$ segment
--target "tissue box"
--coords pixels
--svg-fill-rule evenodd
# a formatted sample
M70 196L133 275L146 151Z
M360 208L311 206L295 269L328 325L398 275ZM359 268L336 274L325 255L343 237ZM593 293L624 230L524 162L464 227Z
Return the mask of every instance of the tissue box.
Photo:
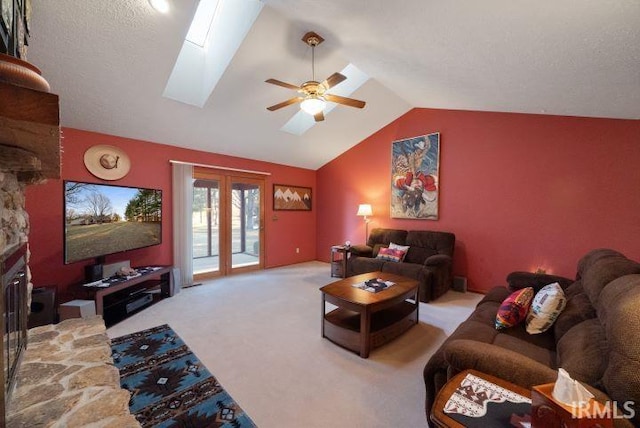
M532 413L531 415L532 427L561 427L574 428L613 427L612 413L612 409L607 409L607 407L592 398L587 406L580 408L568 406L556 401L552 395L554 383L534 386L532 390Z

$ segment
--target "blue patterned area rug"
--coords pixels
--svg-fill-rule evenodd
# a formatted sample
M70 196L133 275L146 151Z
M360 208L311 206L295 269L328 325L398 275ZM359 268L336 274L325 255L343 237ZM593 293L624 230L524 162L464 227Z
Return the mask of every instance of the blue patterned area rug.
M131 393L129 405L131 411L143 427L177 428L181 427L198 428L202 427L239 428L250 428L256 426L181 339L167 324L160 326L112 339L112 355L116 366L120 372L120 384Z

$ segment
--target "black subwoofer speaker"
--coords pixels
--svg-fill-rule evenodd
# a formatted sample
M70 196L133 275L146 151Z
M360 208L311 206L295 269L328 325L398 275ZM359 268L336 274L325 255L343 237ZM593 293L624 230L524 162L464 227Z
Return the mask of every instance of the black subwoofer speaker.
M28 328L30 328L55 323L55 290L46 288L34 288L32 291L32 296L30 309L31 311L28 317Z
M103 264L95 264L93 265L89 265L85 266L85 280L87 283L97 281L103 278Z

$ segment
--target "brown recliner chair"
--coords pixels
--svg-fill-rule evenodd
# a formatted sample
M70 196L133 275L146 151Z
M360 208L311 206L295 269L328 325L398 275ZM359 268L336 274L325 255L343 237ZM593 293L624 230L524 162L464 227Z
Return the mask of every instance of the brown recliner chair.
M427 302L439 297L449 290L453 281L452 260L455 243L455 234L446 232L426 231L411 231L392 229L376 228L371 231L366 245L358 245L351 247L351 254L347 264L347 276L377 271L387 272L415 279L420 282L419 297L420 301ZM376 258L380 248L388 247L391 242L400 245L406 245L410 247L403 261L399 262L386 261Z

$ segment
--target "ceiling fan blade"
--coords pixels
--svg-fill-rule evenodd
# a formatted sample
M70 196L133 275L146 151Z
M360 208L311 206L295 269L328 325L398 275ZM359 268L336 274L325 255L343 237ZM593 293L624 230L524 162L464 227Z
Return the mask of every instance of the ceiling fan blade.
M325 119L324 115L322 111L321 111L315 115L314 114L314 118L316 122L324 121Z
M301 97L295 97L275 105L268 107L267 106L267 110L274 111L287 106L303 100L305 98Z
M295 85L284 82L274 79L269 78L264 82L268 83L295 90L299 90L301 88L300 87Z
M347 79L348 78L340 73L336 72L330 76L323 82L321 83L328 89L329 89Z
M325 93L323 96L326 100L332 102L349 106L357 108L362 108L367 104L363 101L354 99Z

